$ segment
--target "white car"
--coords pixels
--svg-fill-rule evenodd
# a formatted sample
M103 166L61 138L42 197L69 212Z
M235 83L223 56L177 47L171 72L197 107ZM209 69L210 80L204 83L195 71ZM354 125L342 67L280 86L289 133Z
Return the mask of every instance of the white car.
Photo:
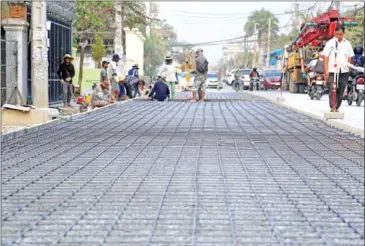
M208 73L208 78L206 84L207 88L218 88L218 79L217 74L213 73Z
M240 69L238 72L239 75L241 80L242 80L244 84L243 85L245 90L249 89L250 83L250 78L249 74L250 75L252 71L252 69Z

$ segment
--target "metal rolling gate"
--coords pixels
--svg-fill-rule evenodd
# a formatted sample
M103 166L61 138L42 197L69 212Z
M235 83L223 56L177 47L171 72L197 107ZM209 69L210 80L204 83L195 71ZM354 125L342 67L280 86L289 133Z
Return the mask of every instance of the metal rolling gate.
M70 25L61 24L61 23L50 20L51 22L51 29L48 33L50 47L49 45L48 55L49 69L48 67L49 79L49 87L48 91L49 95L49 104L56 104L62 102L62 87L60 83L57 75L57 71L62 61L63 56L68 53L68 54L72 54L72 31ZM28 92L31 96L31 75L29 72L28 77ZM29 44L28 49L28 56L31 57L31 47ZM31 66L30 62L31 58L29 61L28 66Z
M2 148L2 245L119 245L342 245L364 245L364 140L330 127L322 122L249 96L245 93L229 94L207 94L213 102L203 103L133 101L103 109L67 122L47 127L18 137L5 139ZM177 98L184 98L184 94L178 94Z
M51 105L57 103L62 102L62 87L60 83L57 75L57 71L59 67L63 60L62 59L65 54L72 54L72 35L71 26L62 24L57 22L51 21L51 29L49 32L50 45L48 54L49 60L49 100Z

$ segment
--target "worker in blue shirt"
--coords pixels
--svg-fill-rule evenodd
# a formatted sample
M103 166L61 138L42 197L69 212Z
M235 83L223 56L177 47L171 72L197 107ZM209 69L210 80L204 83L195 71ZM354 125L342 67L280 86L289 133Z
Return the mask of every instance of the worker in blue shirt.
M170 92L169 88L164 80L164 78L159 76L157 81L153 87L149 95L149 97L155 100L160 101L164 101L168 99L170 94Z
M138 72L139 68L138 64L134 64L136 65L133 65L131 69L128 71L128 75L131 76L138 78L139 78L139 76Z

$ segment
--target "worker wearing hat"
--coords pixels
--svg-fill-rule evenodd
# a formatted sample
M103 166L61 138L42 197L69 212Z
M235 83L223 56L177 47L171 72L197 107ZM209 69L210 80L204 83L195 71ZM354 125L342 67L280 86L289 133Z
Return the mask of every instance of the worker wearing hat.
M91 103L93 107L101 107L111 104L109 103L114 103L115 99L110 93L109 89L109 85L108 81L104 80L97 86L96 87L93 92L92 95Z
M63 97L64 107L73 107L71 106L71 102L73 91L73 89L72 80L75 75L75 70L74 65L70 62L74 59L71 55L67 54L63 57L63 62L60 66L57 72L57 74L59 77L60 81L62 85L63 93Z
M138 64L134 64L130 70L128 71L128 75L131 76L138 78L139 78L139 74L138 72L139 68Z
M125 82L125 76L121 75L119 79L119 99L117 100L126 100L128 99L128 95L127 86Z
M176 71L176 67L173 63L173 60L171 55L167 55L165 58L165 64L163 64L160 70L159 75L160 77L164 77L167 79L165 79L171 93L169 96L170 96L170 99L173 99L175 95L175 89L177 81L176 77L177 72Z
M119 82L119 78L122 74L122 65L119 61L121 60L120 56L118 54L114 54L112 58L112 60L109 67L108 74L110 85L109 90L112 95L116 98L118 97L119 92L119 88L118 84Z

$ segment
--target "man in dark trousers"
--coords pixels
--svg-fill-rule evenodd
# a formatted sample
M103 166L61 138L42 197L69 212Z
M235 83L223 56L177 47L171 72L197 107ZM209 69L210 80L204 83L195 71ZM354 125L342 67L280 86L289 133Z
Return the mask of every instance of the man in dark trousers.
M345 28L343 24L337 24L335 31L335 37L331 39L327 42L323 51L324 61L324 66L325 76L330 88L329 95L329 105L331 109L331 112L337 112L341 105L343 99L343 95L346 87L348 83L349 75L349 68L347 64L352 62L352 58L354 54L351 43L344 38ZM336 90L336 105L332 105L333 84L337 81ZM334 77L337 76L337 79Z
M71 103L71 101L73 90L72 79L75 75L75 70L74 66L71 62L73 59L71 55L67 54L63 57L63 62L60 66L57 72L58 75L63 89L63 97L64 107L72 107L70 103Z
M168 99L170 95L170 91L168 86L167 85L165 81L164 83L164 79L163 77L159 77L158 80L153 87L149 95L149 97L155 100L160 101L164 101Z

